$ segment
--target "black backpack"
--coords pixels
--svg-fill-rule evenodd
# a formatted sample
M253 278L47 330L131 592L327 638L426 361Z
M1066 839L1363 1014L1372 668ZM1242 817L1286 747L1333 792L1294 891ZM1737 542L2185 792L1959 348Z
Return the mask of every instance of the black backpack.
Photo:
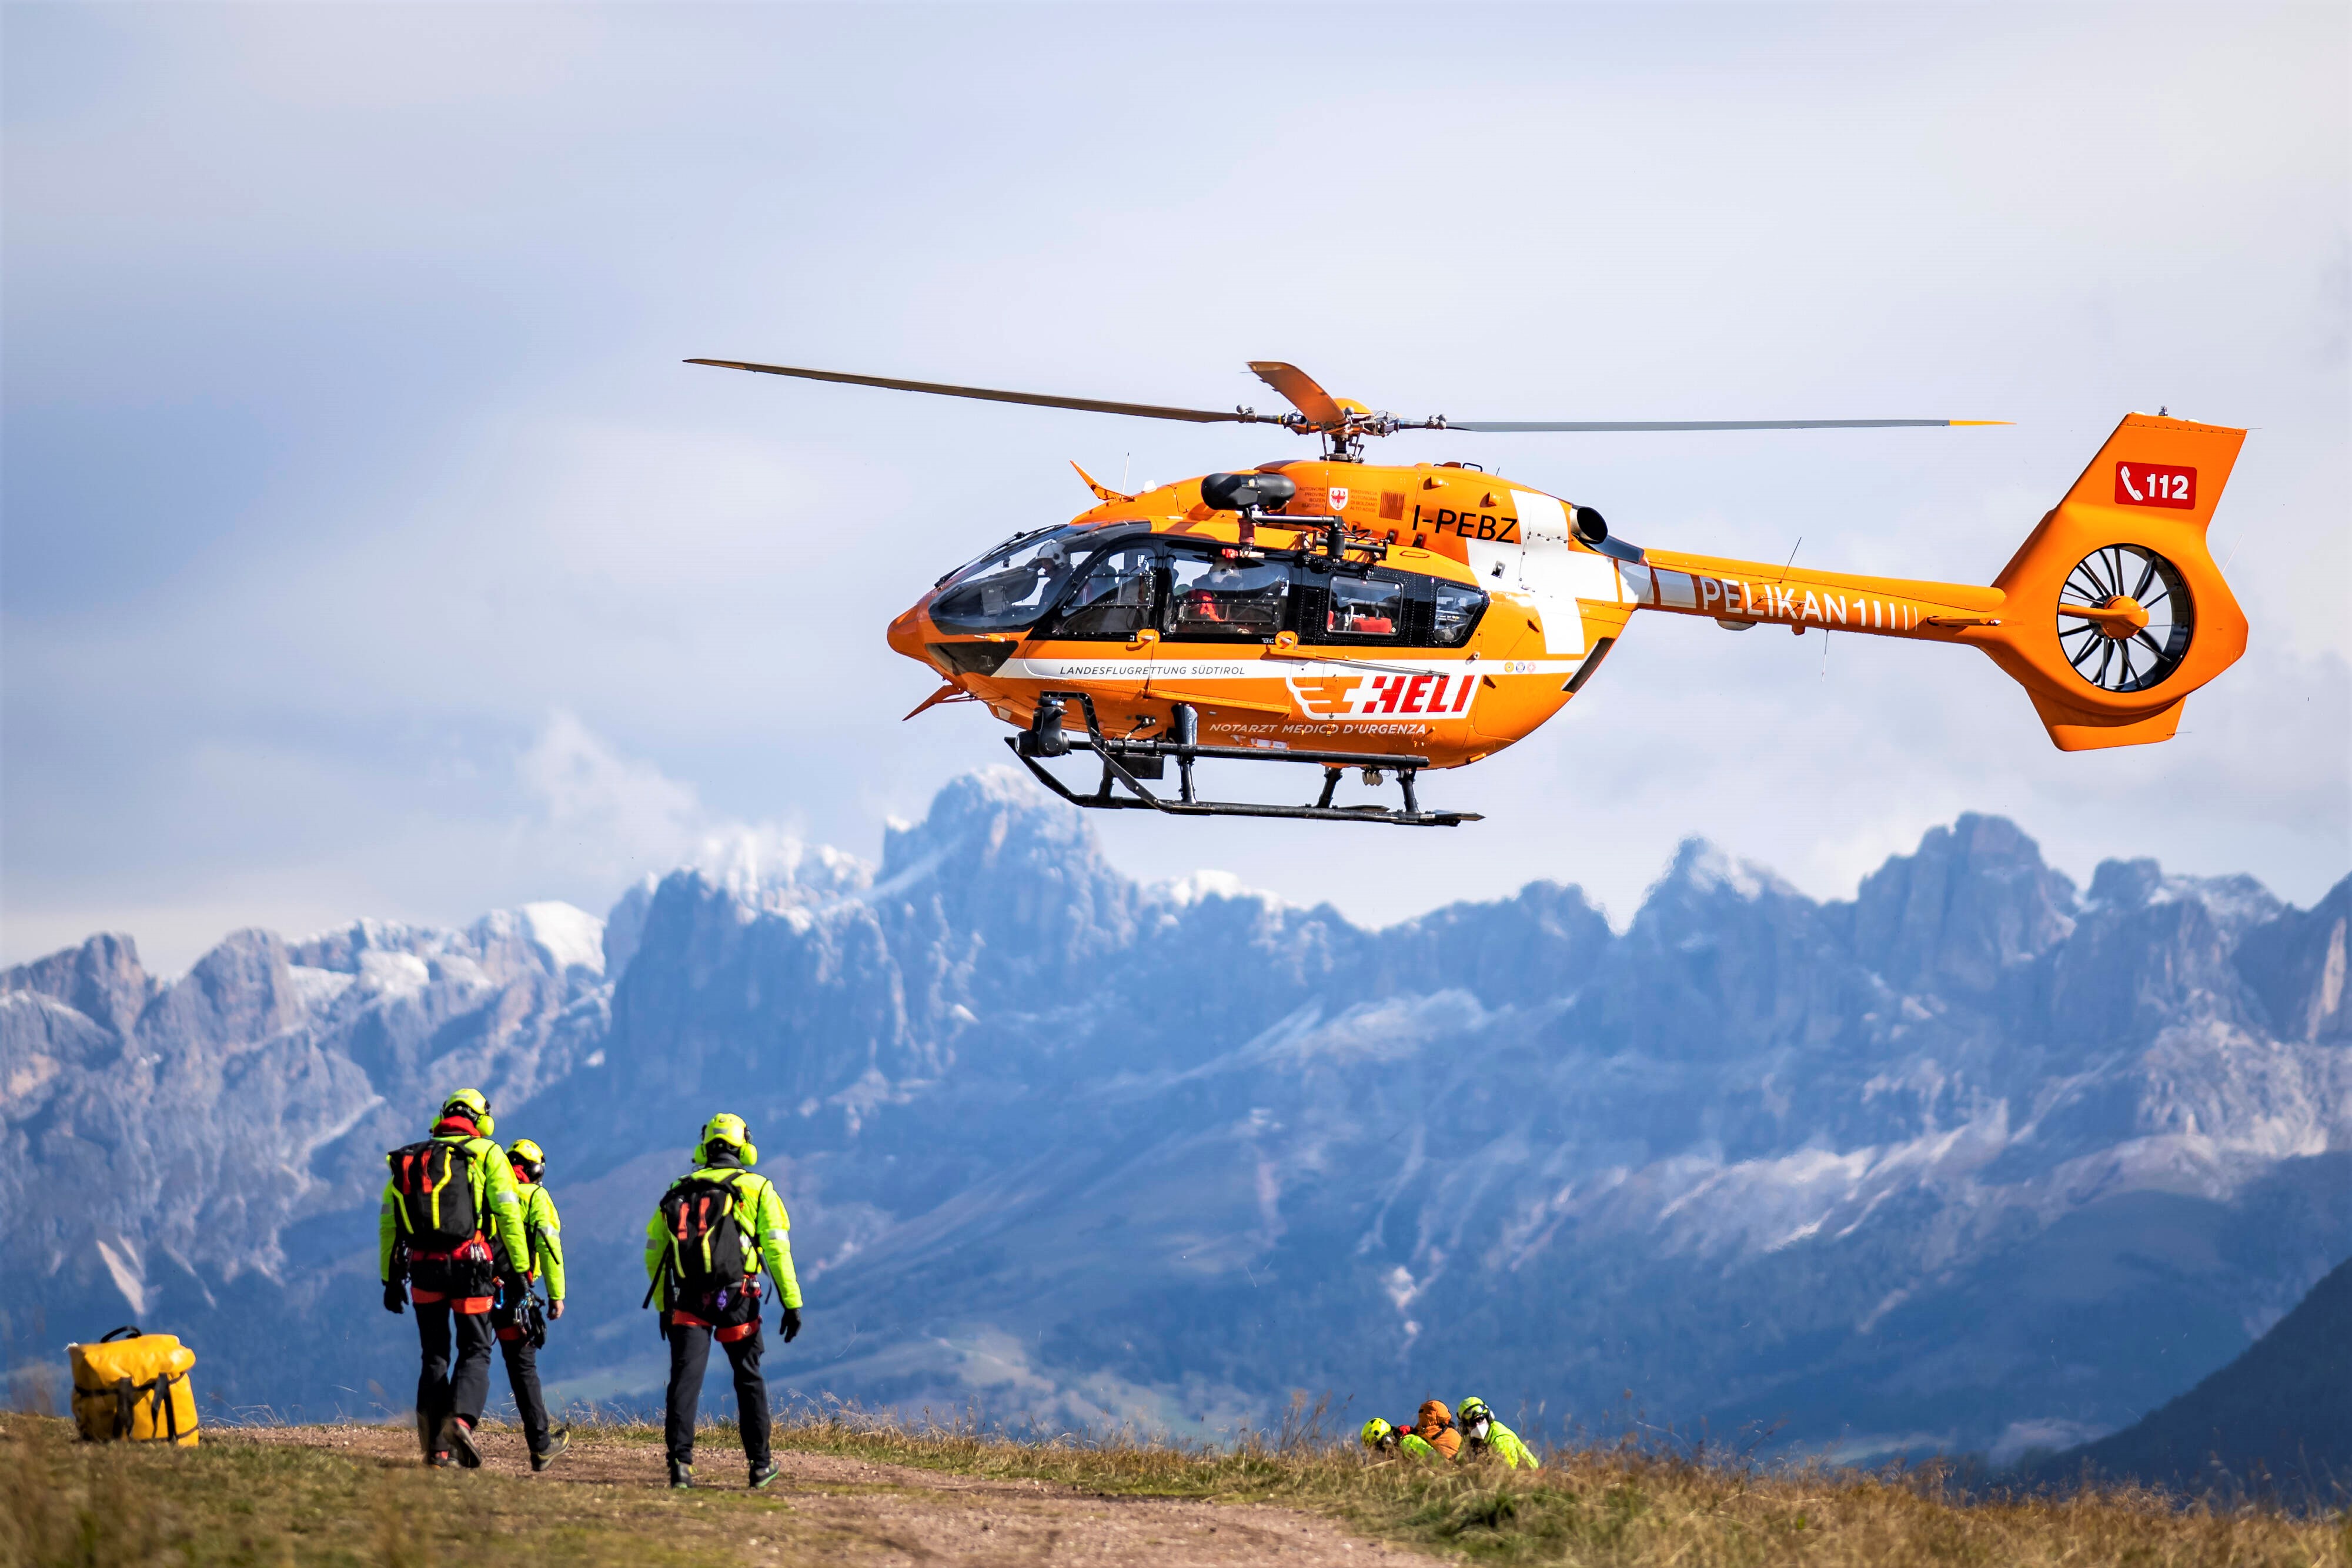
M399 1205L398 1227L413 1256L444 1256L456 1252L480 1233L482 1218L474 1201L474 1153L464 1144L430 1140L394 1150L386 1155Z
M664 1267L670 1283L668 1305L720 1324L740 1316L747 1308L756 1314L757 1283L751 1279L750 1238L738 1210L740 1197L734 1182L715 1175L698 1174L681 1178L666 1192L660 1206L668 1248Z

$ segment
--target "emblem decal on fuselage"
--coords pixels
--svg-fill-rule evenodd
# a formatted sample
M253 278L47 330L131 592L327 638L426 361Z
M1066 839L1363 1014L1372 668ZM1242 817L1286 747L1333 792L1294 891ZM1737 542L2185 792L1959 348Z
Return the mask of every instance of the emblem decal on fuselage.
M1431 672L1375 674L1289 674L1285 678L1295 706L1308 717L1322 719L1343 719L1410 715L1452 717L1466 714L1478 687L1476 674L1467 671L1454 674Z

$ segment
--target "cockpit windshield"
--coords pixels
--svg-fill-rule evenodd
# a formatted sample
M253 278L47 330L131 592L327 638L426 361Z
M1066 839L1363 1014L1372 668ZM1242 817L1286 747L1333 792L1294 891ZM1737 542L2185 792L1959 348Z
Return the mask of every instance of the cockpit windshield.
M1018 537L954 574L930 607L931 618L944 632L976 633L1018 630L1034 623L1055 603L1077 563L1079 536L1087 531L1066 526Z

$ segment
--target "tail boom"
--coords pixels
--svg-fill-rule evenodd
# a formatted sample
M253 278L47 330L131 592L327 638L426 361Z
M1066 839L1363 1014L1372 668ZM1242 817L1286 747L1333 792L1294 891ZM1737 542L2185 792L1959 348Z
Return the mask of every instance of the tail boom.
M1874 577L1653 549L1643 566L1620 565L1626 596L1638 607L1707 617L1736 629L1759 624L1975 644L2023 686L2056 747L2070 751L2162 741L2175 733L2186 697L2232 664L2244 650L2248 624L2207 548L2207 530L2244 437L2245 431L2134 413L2126 417L2061 503L2044 517L1990 586Z

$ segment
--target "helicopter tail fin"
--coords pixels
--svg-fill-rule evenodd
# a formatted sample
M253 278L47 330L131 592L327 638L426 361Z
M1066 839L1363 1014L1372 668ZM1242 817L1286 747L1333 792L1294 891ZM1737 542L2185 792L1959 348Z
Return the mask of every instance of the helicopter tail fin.
M2237 661L2245 648L2248 623L2208 549L2207 531L2246 434L2243 430L2136 413L2126 416L2072 488L2026 539L1994 582L2004 593L2002 622L1981 635L1980 645L2026 689L2056 747L2069 751L2157 742L2175 734L2186 697Z

